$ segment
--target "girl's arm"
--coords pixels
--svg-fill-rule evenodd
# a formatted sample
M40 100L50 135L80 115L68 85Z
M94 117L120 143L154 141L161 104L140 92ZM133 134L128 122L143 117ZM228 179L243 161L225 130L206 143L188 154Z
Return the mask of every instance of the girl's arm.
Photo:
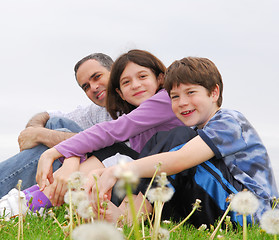
M161 166L158 173L165 172L169 175L176 174L184 170L188 169L197 165L212 158L214 154L210 147L204 142L200 136L197 136L191 140L180 149L176 151L172 152L167 152L161 153L130 162L126 164L127 170L131 170L141 178L151 178L153 175L158 164L161 163ZM100 197L104 196L114 185L117 179L114 175L115 170L116 166L107 169L104 171L99 180L100 192Z
M182 124L176 117L172 111L170 98L165 90L162 90L144 102L137 108L128 114L120 116L118 119L94 125L94 126L55 146L55 147L61 154L67 158L74 156L83 157L86 153L98 150L111 145L115 143L124 141L156 127L156 131L150 133L150 137L158 131L163 130L167 130ZM133 149L139 151L142 149ZM159 127L163 125L163 128Z

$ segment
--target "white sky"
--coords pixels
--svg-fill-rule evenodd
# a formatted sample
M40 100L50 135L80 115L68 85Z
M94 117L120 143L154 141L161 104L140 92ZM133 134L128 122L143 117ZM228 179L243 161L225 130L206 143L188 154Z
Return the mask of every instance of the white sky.
M267 147L275 169L279 172L279 140L278 85L279 68L278 64L279 48L279 2L275 0L237 0L233 1L215 0L143 0L139 1L125 0L104 0L100 1L88 0L1 0L0 5L0 68L1 73L0 106L1 115L0 130L0 161L18 152L17 136L31 116L38 112L50 109L70 110L79 104L88 104L89 101L75 82L73 68L76 62L84 56L94 52L103 52L114 58L132 48L146 49L156 55L168 66L172 61L188 56L207 57L215 63L223 76L224 86L224 107L236 109L244 113L257 129ZM279 179L279 173L275 172L277 179Z

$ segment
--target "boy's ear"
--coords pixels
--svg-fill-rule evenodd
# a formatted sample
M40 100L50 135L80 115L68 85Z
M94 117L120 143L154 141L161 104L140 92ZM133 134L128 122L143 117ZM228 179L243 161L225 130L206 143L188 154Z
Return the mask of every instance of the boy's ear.
M122 99L123 100L125 101L125 99L120 89L117 88L115 89L116 91Z
M217 83L214 89L211 94L212 98L213 96L214 101L216 101L216 103L219 98L220 92L219 86Z

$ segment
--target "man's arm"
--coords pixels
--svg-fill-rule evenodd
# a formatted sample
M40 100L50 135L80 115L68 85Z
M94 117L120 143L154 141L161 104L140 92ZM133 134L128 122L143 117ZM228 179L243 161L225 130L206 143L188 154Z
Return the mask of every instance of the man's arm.
M44 127L46 123L49 119L50 117L48 113L47 112L37 113L34 117L31 118L27 124L25 129L21 132L18 138L19 148L20 146L20 151L22 151L26 149L32 148L40 144L43 144L50 148L63 141L75 135L77 133L65 132L64 132L53 130L48 129Z

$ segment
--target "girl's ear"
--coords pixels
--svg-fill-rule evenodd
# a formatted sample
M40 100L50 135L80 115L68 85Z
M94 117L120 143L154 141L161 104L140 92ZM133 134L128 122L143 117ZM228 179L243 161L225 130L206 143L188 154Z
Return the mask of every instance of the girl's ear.
M164 74L162 73L160 73L157 78L158 84L158 86L163 86L164 80Z
M220 92L219 86L217 83L211 94L211 96L212 96L214 101L217 102L219 98Z
M125 101L125 99L120 89L117 88L115 89L116 91L122 99L123 100Z

